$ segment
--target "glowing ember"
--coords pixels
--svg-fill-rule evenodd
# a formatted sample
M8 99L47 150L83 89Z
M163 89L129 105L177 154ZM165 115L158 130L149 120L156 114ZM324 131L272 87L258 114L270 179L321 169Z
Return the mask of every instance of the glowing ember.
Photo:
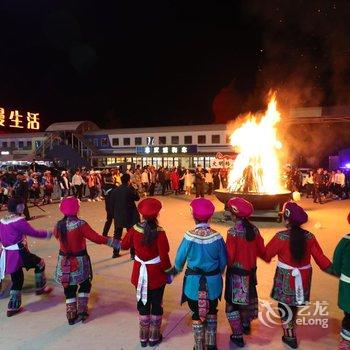
M261 116L249 114L244 118L245 121L237 128L233 132L230 137L230 141L235 150L239 153L229 174L229 190L235 192L247 192L273 194L283 191L283 188L280 182L280 168L277 150L281 148L282 144L277 138L277 132L276 125L280 120L280 114L277 108L277 104L275 94L273 94L269 102L266 112Z

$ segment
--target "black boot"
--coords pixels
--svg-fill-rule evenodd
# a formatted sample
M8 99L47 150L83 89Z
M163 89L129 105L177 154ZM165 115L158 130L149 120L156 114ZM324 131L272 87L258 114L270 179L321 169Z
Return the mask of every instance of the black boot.
M230 337L231 341L237 346L240 347L244 347L245 343L243 337L243 330L242 323L239 311L234 311L230 312L227 312L226 315L229 322L231 328L232 334Z
M116 258L120 257L120 250L118 249L115 249L114 248L112 257L113 259Z
M297 339L294 337L292 337L282 336L282 342L286 344L291 348L293 349L297 349L298 348Z

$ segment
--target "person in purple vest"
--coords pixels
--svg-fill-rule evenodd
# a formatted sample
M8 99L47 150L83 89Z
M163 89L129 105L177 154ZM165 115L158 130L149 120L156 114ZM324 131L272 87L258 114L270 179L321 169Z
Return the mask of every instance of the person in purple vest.
M53 289L47 285L45 274L45 263L43 259L33 254L29 251L26 239L26 235L34 237L50 239L53 233L45 230L37 230L30 226L24 217L21 216L24 210L25 204L19 199L15 198L11 198L8 203L8 214L0 220L0 241L2 245L0 259L0 280L4 279L5 275L11 274L12 286L10 292L10 299L8 304L7 315L9 317L17 313L21 310L21 293L24 281L23 266L26 270L35 269L35 275L36 295L49 294Z

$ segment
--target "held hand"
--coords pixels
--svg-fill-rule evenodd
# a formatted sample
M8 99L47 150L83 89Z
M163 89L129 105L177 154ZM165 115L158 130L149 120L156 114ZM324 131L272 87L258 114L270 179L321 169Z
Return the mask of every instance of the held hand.
M167 284L171 284L173 282L174 276L175 275L169 275L168 273L167 278Z
M333 265L331 265L325 270L324 270L325 272L333 276L339 277L335 271L334 272Z
M172 276L173 279L178 273L179 275L180 270L179 272L175 267L174 265L173 267L172 267L166 271L166 273L169 277L169 275Z
M113 248L113 249L120 250L121 246L120 245L120 241L116 239L109 237L107 243L107 245Z

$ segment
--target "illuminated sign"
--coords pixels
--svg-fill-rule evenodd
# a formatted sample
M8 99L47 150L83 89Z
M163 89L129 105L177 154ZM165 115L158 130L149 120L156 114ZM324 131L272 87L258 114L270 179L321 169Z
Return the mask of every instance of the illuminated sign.
M0 127L5 127L21 129L34 130L39 130L40 128L39 113L37 113L27 112L26 117L20 114L18 110L11 110L7 119L5 113L5 108L0 108Z
M214 159L211 160L210 167L213 168L219 169L220 168L232 168L235 157L224 155L220 154L222 153L217 153Z
M152 146L148 145L150 146L140 147L136 147L136 153L138 154L153 155L179 155L192 154L196 154L197 152L197 146L195 145L171 146Z

